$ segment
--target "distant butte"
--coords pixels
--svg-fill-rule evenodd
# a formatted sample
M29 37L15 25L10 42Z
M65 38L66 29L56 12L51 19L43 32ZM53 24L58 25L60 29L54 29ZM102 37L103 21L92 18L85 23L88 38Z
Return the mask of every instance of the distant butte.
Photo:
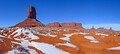
M93 27L89 30L95 30L94 26L91 26Z
M69 28L83 28L81 23L72 22L68 22L64 23L54 22L55 23L50 23L47 25L45 26L50 27L56 27Z
M28 15L27 19L26 19L22 22L19 23L14 26L16 27L45 27L45 25L36 19L36 11L35 7L31 6L29 6L28 9Z

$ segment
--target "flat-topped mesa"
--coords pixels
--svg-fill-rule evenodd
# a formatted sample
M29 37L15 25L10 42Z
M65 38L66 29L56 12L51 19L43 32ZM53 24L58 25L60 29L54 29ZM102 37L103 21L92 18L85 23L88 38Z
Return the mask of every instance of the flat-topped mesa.
M45 27L45 25L36 19L36 11L35 7L31 6L29 6L28 9L28 14L27 19L26 19L22 22L21 22L14 26L17 27Z
M83 28L81 23L71 22L65 22L67 23L62 23L61 26L65 28Z
M99 28L96 29L98 30L107 30L103 27L99 27Z
M53 22L55 23L50 23L45 26L49 27L61 27L61 24L58 22Z
M55 23L50 23L45 26L50 27L55 27L68 28L77 28L75 29L83 28L81 23L71 22L64 23L54 22Z

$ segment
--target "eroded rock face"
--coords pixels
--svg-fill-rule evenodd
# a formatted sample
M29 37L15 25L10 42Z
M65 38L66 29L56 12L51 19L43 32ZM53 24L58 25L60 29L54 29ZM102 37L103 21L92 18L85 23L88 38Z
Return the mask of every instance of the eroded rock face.
M17 27L44 27L45 25L36 19L36 12L35 7L31 6L29 6L28 11L28 15L27 19L22 22L21 22L14 26Z
M111 26L109 29L109 30L113 30Z
M99 27L99 28L96 29L98 30L107 30L103 27Z
M83 28L81 23L69 22L65 23L53 22L55 23L51 23L45 26L50 27L57 27L70 28Z
M53 22L55 23L50 23L47 25L45 26L50 27L61 27L61 24L58 22Z
M28 12L28 18L31 18L36 19L36 11L34 7L30 7L29 5Z
M83 28L81 23L69 22L65 23L62 23L62 25L61 23L62 27L67 28Z
M93 27L89 30L95 30L94 26L91 26Z

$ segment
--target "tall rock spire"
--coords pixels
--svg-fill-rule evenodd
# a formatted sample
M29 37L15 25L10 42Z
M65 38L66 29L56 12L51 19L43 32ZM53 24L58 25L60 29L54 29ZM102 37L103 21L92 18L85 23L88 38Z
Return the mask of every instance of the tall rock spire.
M35 19L36 19L36 11L35 7L31 6L29 6L28 9L28 18Z
M110 27L109 30L112 31L112 27Z
M45 27L45 25L36 19L36 11L35 7L31 6L29 6L28 9L28 14L27 19L26 19L23 21L15 25L15 27Z
M31 11L30 6L28 6L28 18L30 18L30 13Z

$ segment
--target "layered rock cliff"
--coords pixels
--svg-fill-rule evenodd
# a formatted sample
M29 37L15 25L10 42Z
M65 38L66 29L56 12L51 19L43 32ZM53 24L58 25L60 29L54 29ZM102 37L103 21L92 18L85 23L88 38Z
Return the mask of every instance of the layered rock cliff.
M53 22L55 23L50 23L47 25L45 26L50 27L56 27L69 28L83 28L81 23L69 22L65 23Z

